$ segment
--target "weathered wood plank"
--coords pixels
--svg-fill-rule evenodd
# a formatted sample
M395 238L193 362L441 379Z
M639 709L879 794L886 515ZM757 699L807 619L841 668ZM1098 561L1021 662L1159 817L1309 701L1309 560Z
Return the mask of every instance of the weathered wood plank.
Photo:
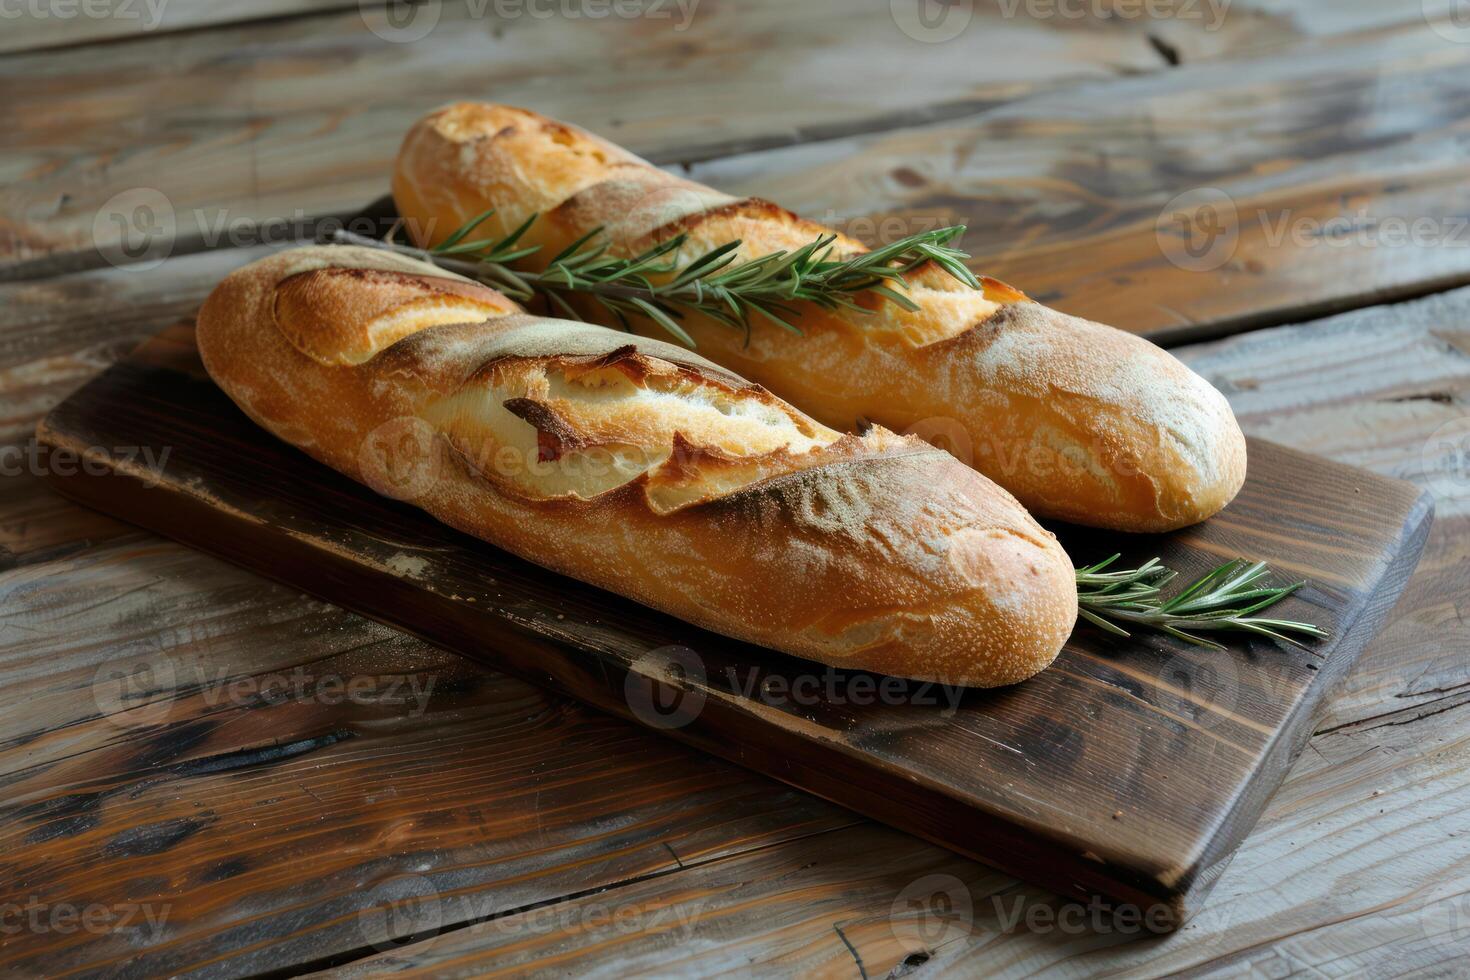
M541 973L618 973L655 960L695 972L748 968L848 973L859 958L868 977L917 966L986 976L1058 976L1315 971L1337 974L1451 970L1470 955L1470 678L1463 613L1470 605L1470 472L1465 441L1435 439L1435 432L1470 433L1470 289L1410 304L1366 310L1309 325L1264 331L1180 352L1230 393L1245 427L1414 480L1437 491L1441 510L1426 558L1390 623L1321 721L1320 730L1195 919L1169 940L1139 938L1135 920L1105 910L1102 930L1063 928L1058 922L1092 921L1088 910L871 825L725 862L431 938L350 966L341 973L507 970ZM630 927L620 934L598 923L615 910Z
M55 972L64 964L131 955L140 936L123 917L141 911L167 915L162 941L145 962L215 960L220 973L291 967L326 955L356 956L375 940L374 885L426 867L461 867L460 915L474 917L604 884L676 867L683 854L755 847L852 822L852 816L461 661L397 633L61 500L20 457L23 471L0 484L0 760L0 833L33 840L3 849L30 859L0 862L0 901L62 912L106 899L115 930L59 932L0 936L0 971ZM193 307L222 274L261 253L244 250L173 259L153 271L107 270L0 288L0 388L13 434L29 435L38 413L166 318ZM225 799L239 812L162 852L128 861L118 847L150 848ZM608 753L623 754L642 775L630 789L609 781ZM313 740L346 730L355 739L349 756L317 755ZM306 857L337 847L331 883L319 882L324 864ZM105 897L100 869L120 860L118 890ZM232 843L247 836L262 842L258 862ZM52 860L73 870L45 886ZM195 776L224 765L214 782ZM241 919L237 898L258 913Z
M40 417L62 397L153 334L164 324L193 313L206 295L228 272L280 246L260 246L252 248L219 250L171 259L156 268L125 266L31 282L0 283L0 445L19 445L29 440Z
M0 121L10 151L0 163L0 259L8 263L128 241L140 252L150 243L255 242L254 222L266 222L276 234L322 214L350 213L385 192L393 154L413 119L452 98L486 98L523 103L595 129L663 162L673 162L953 114L1062 80L1155 68L1161 63L1141 29L1010 17L984 9L956 43L926 43L905 32L893 10L929 0L877 3L702 0L693 4L633 4L635 16L544 16L545 5L476 4L426 5L411 26L392 27L375 8L144 39L76 51L11 56L0 61ZM410 38L433 22L426 37L400 43L385 38Z
M40 456L31 456L31 443L0 446L0 460L4 461L5 470L0 482L0 572L30 562L57 559L124 535L138 533L136 529L90 509L80 508L60 497L43 480L45 463Z
M1299 774L1323 752L1339 764L1334 778L1321 773L1302 785L1294 775L1186 935L1191 943L1233 955L1240 964L1257 955L1267 967L1274 950L1298 963L1343 962L1364 970L1389 962L1422 965L1458 948L1470 910L1454 893L1461 878L1443 878L1409 849L1440 855L1442 839L1378 823L1379 800L1371 794L1405 765L1419 766L1415 751L1441 747L1433 731L1420 736L1414 716L1444 710L1445 724L1459 724L1454 705L1433 689L1466 685L1464 624L1466 573L1464 504L1457 496L1441 494L1439 521L1410 592L1321 723L1325 729L1353 721L1356 732L1377 726L1413 734L1412 740L1385 745L1350 742L1343 753L1326 752L1320 735L1296 769ZM1431 433L1465 415L1470 331L1462 294L1186 349L1184 354L1229 393L1249 431L1418 481L1460 473L1448 452L1420 453ZM75 725L75 745L44 746L53 761L92 748L116 750L112 723L97 719ZM1465 767L1460 755L1444 755L1445 771L1410 769L1404 780L1465 809L1445 775ZM207 581L202 558L161 544L177 553L185 564L151 566L174 581L162 587L178 594L192 581ZM1344 807L1340 836L1383 866L1348 862L1314 814ZM219 667L216 661L177 640L178 614L156 624L160 640L185 663ZM149 643L134 625L88 619L99 646ZM1108 952L1087 953L1112 941L1106 937L1089 943L1076 939L1066 962L1081 962L1079 970L1113 968ZM1295 793L1306 810L1259 855L1256 841L1273 829L1287 793ZM251 614L244 614L238 638L223 644L223 663L236 663L257 649L244 634ZM1253 920L1249 935L1260 947L1243 952L1226 938L1237 921ZM1029 935L1019 963L1036 963L1057 940ZM1395 804L1409 823L1435 817L1416 796ZM1395 856L1373 842L1381 825L1386 836L1409 834L1406 850ZM310 726L283 724L271 733L287 744L314 736ZM924 848L909 881L953 858ZM963 878L1009 889L1009 881L967 864ZM80 588L53 609L57 622L70 610L90 603ZM1359 907L1341 904L1367 881L1374 889ZM470 901L491 901L501 885L488 880ZM831 961L848 970L845 946L831 948ZM1225 895L1233 895L1230 914L1211 917ZM288 672L282 660L262 663L256 671ZM219 604L228 587L220 585L200 608ZM875 848L917 846L894 836ZM301 643L282 625L280 646ZM45 658L36 659L32 675L44 681ZM1299 861L1288 862L1305 841L1314 845ZM583 792L601 792L595 772ZM903 885L878 901L880 914ZM1381 867L1399 867L1402 872L1384 879ZM735 822L726 837L738 837L744 822ZM983 900L988 884L972 886L975 896ZM384 908L392 895L373 895ZM86 691L71 703L86 707ZM595 915L587 927L606 928Z
M1178 975L1286 975L1299 971L1324 975L1397 975L1412 970L1446 970L1470 956L1470 732L1463 703L1408 725L1392 723L1319 736L1217 887L1207 908L1183 932L1163 940L1143 932L1137 910L1065 902L877 826L866 825L692 869L435 936L331 971L328 976L616 976L644 970L702 976L746 972L835 976L957 975L994 977ZM399 907L425 921L438 898L429 892L421 905Z
M9 8L5 16L4 32L0 32L0 54L135 38L155 34L352 7L352 0L253 0L249 4L220 0L93 0L85 4L54 0Z
M1453 10L1453 0L1425 0L1421 8L1411 3L1384 3L1380 0L1156 0L1148 4L1124 0L1066 4L1050 0L959 0L947 23L937 9L918 23L933 37L978 31L1001 16L1043 22L1054 19L1066 27L1110 22L1157 37L1184 61L1296 44L1309 39L1394 26L1421 16L1442 16ZM0 54L137 38L164 33L356 8L352 0L256 0L248 5L221 0L96 0L87 6L53 3L16 10L0 37ZM596 2L569 5L501 1L498 9L509 15L528 8L547 20L568 8L594 17L601 8Z
M1436 521L1417 572L1395 612L1322 716L1321 727L1341 725L1434 699L1470 683L1470 627L1466 621L1470 568L1470 363L1470 291L1462 290L1409 303L1368 309L1301 326L1257 332L1179 351L1193 366L1226 392L1247 432L1417 483L1436 494Z
M373 908L405 878L428 875L455 894L439 921L454 925L573 893L851 824L856 819L838 809L458 658L175 545L150 539L0 576L0 786L0 901L43 910L139 906L165 920L153 934L116 920L101 929L8 930L0 940L0 971L34 975L84 967L156 975L200 967L205 975L240 975L359 955L388 940Z
M204 376L186 326L160 336L58 406L41 425L40 441L56 452L89 452L131 438L157 455L174 446L166 468L100 452L104 473L58 475L58 487L69 496L607 710L648 721L628 687L667 679L672 649L689 662L675 688L693 707L667 734L942 844L1059 888L1163 907L1164 921L1177 924L1191 914L1307 738L1312 709L1376 631L1418 560L1428 526L1428 497L1411 485L1255 441L1246 485L1229 510L1197 528L1149 539L1147 555L1094 533L1063 538L1073 555L1106 555L1121 546L1127 562L1153 557L1193 575L1223 559L1245 555L1311 582L1279 609L1282 616L1311 619L1328 633L1309 648L1243 644L1241 669L1222 694L1214 655L1156 635L1120 640L1088 628L1077 630L1050 671L998 695L901 683L880 693L872 680L819 669L657 616L635 604L551 574L451 532L419 511L390 502L302 457L260 431ZM802 690L833 690L818 702Z
M960 119L708 161L692 167L692 176L724 190L768 197L800 213L846 227L869 240L888 240L940 224L965 223L975 266L1056 307L1161 339L1178 340L1300 319L1470 281L1470 199L1458 162L1470 117L1470 44L1452 44L1420 22L1363 39L1294 50L1292 56L1187 65L1172 72L1084 84L1015 100Z
M235 268L267 253L274 245L250 249L222 250L175 258L156 268L111 268L34 282L0 283L0 568L62 556L133 530L99 513L64 501L39 479L53 463L32 439L36 423L60 399L155 332L160 324L190 314L219 279Z
M1308 43L1410 25L1444 22L1455 10L1455 0L1261 0L1180 0L1176 3L1156 3L1152 7L1159 16L1149 17L1149 32L1183 63L1256 52L1284 58ZM1129 7L1128 0L1115 0L1119 12ZM1146 13L1151 5L1132 4Z

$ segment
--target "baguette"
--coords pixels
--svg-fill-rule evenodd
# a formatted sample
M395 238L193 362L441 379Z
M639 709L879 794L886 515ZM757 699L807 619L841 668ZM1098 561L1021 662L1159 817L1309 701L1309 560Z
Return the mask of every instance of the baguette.
M909 295L921 308L915 313L875 293L862 294L866 314L797 304L800 336L758 321L748 342L741 332L693 313L682 323L702 354L762 385L827 425L844 430L866 419L896 431L944 436L949 448L1009 491L1037 515L1125 531L1160 532L1196 523L1224 508L1244 483L1245 440L1223 395L1168 353L1136 336L1043 307L1002 282L987 278L974 290L930 263L911 273ZM544 247L526 261L533 269L591 230L603 225L614 255L629 256L682 232L689 236L685 262L724 242L740 239L742 259L798 248L831 231L765 201L735 198L668 174L605 140L526 110L463 102L431 113L411 128L397 159L392 190L400 213L420 246L433 245L488 208L497 209L473 237L502 236L536 212L542 215L522 241ZM842 259L866 250L860 242L839 234L833 255ZM589 304L580 312L610 325L607 311ZM638 332L658 333L653 321L636 320Z
M371 249L313 246L262 259L231 274L208 297L198 317L198 344L208 373L249 416L272 433L355 480L415 503L439 520L529 560L718 632L835 666L979 687L1015 683L1048 666L1070 633L1078 610L1073 569L1060 545L1007 492L923 441L877 428L847 436L823 426L760 388L682 348L593 325L532 317L494 290L406 257ZM405 441L420 447L408 465L383 466L379 443Z

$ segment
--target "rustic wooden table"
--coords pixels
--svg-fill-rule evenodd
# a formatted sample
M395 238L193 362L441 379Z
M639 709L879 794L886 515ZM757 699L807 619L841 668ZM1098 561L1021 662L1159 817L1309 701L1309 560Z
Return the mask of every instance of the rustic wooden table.
M1450 0L998 0L499 2L390 10L330 0L108 2L7 8L0 43L0 877L0 973L236 976L309 972L816 973L835 976L1096 974L1457 975L1470 951L1470 625L1470 288L1470 186L1462 177L1470 126L1470 28ZM579 122L723 189L761 194L873 240L963 220L977 266L1050 304L1154 335L1225 390L1250 433L1418 483L1437 496L1438 518L1419 569L1381 635L1321 711L1311 743L1197 916L1176 935L1147 936L1117 910L1080 908L900 833L59 499L41 479L49 468L83 464L34 452L34 423L58 400L161 326L188 314L223 273L381 195L400 134L425 108L459 97L498 98Z

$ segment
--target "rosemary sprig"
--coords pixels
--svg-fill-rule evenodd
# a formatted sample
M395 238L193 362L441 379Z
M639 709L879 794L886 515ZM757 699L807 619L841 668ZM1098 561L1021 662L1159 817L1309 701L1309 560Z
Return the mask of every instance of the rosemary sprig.
M758 317L798 334L793 303L805 300L825 309L870 313L856 298L863 292L878 293L911 312L920 308L905 293L908 273L931 260L948 274L976 289L981 285L963 262L969 254L949 246L966 231L961 225L920 233L847 259L831 258L836 234L824 235L798 249L767 254L748 261L738 261L739 240L728 242L682 265L678 259L689 239L682 233L629 258L614 257L600 226L571 244L536 273L511 266L539 250L539 246L517 247L538 216L534 214L503 239L469 239L472 232L494 213L493 209L476 216L431 250L380 240L337 231L332 238L338 242L390 249L424 259L491 285L522 303L540 293L564 316L582 319L569 301L571 295L591 296L628 329L632 317L648 318L688 347L696 344L679 322L692 311L744 332L748 344L753 321Z
M1310 623L1258 617L1254 615L1296 592L1305 582L1276 586L1263 584L1270 573L1265 563L1237 559L1223 563L1166 599L1161 592L1178 575L1155 558L1134 569L1109 570L1120 556L1076 570L1080 616L1107 631L1124 637L1131 635L1122 624L1154 629L1195 645L1224 650L1219 642L1197 635L1202 632L1249 632L1301 647L1291 633L1320 638L1330 636L1326 631Z
M435 248L423 249L393 241L395 229L383 241L336 230L331 240L405 253L488 284L522 303L540 294L566 317L581 319L568 297L588 295L614 314L626 330L631 317L646 317L691 348L696 344L678 322L691 310L743 331L748 342L753 318L758 315L794 333L792 302L807 301L823 308L870 312L855 300L863 292L874 292L911 311L919 307L900 290L907 288L906 275L929 260L974 289L981 285L963 264L968 254L948 246L966 231L962 225L921 233L842 261L830 258L836 235L825 235L800 248L737 262L740 240L725 243L680 267L678 259L688 240L682 233L630 258L613 257L599 227L568 246L537 273L511 267L540 248L518 245L539 216L534 214L504 238L469 239L472 232L494 213L493 208L465 223ZM1178 575L1155 558L1134 569L1110 570L1119 554L1104 561L1076 570L1080 617L1113 634L1131 636L1122 624L1153 629L1192 644L1223 650L1222 644L1197 634L1207 632L1246 632L1301 646L1289 633L1325 639L1329 633L1309 623L1255 616L1298 590L1304 583L1276 587L1262 584L1269 574L1266 564L1236 560L1223 563L1168 599L1161 592Z

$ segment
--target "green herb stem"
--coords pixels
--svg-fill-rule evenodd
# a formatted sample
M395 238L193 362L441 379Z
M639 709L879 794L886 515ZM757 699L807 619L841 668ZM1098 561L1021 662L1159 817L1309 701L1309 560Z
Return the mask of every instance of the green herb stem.
M981 285L963 262L969 255L949 246L966 231L963 225L927 231L842 260L832 258L837 235L824 235L802 247L739 261L740 240L726 243L681 265L679 258L689 241L686 234L677 235L629 258L614 257L599 227L559 252L539 273L512 267L540 249L519 244L538 216L534 214L503 239L470 240L471 233L494 213L492 209L467 222L431 250L337 231L332 239L340 243L388 249L424 260L487 284L524 303L540 293L564 316L582 319L569 300L574 295L589 296L614 315L623 329L631 329L630 318L646 318L689 347L696 344L679 322L691 311L743 332L748 343L753 323L760 318L779 328L798 333L796 302L808 302L828 310L846 310L865 315L873 312L857 300L861 293L878 294L912 312L920 307L906 294L909 274L928 262L975 289Z
M1265 563L1238 559L1222 563L1169 598L1163 597L1163 589L1177 577L1176 572L1162 565L1157 557L1134 569L1110 570L1120 556L1116 554L1107 560L1076 570L1080 617L1105 630L1124 637L1131 635L1126 627L1141 627L1156 630L1189 643L1215 649L1225 649L1220 643L1197 634L1208 632L1246 632L1301 646L1290 633L1325 639L1330 634L1310 623L1255 616L1302 588L1302 582L1277 587L1264 584L1270 573Z
M962 225L925 232L843 260L831 259L836 235L825 235L798 249L737 261L740 241L726 243L681 266L678 261L688 236L678 235L630 258L613 257L599 227L571 244L537 273L512 267L540 249L519 244L538 217L534 214L503 239L470 240L470 234L495 212L489 210L463 225L433 249L365 237L342 230L331 236L338 243L385 249L411 256L487 284L523 303L540 294L564 316L581 319L570 298L589 296L613 314L626 330L634 316L651 320L685 345L696 346L679 321L692 311L744 332L747 342L756 317L796 333L794 302L806 301L828 310L871 311L857 303L859 294L871 291L911 311L919 308L906 294L908 273L931 261L951 276L977 289L980 284L962 261L970 256L949 246L965 232ZM1134 627L1156 630L1186 642L1215 649L1225 648L1200 633L1245 632L1300 646L1292 634L1325 639L1329 633L1311 624L1256 616L1298 590L1302 584L1266 586L1267 566L1239 559L1221 564L1167 599L1162 591L1178 574L1154 559L1134 569L1113 570L1119 555L1076 571L1080 618L1125 638Z

